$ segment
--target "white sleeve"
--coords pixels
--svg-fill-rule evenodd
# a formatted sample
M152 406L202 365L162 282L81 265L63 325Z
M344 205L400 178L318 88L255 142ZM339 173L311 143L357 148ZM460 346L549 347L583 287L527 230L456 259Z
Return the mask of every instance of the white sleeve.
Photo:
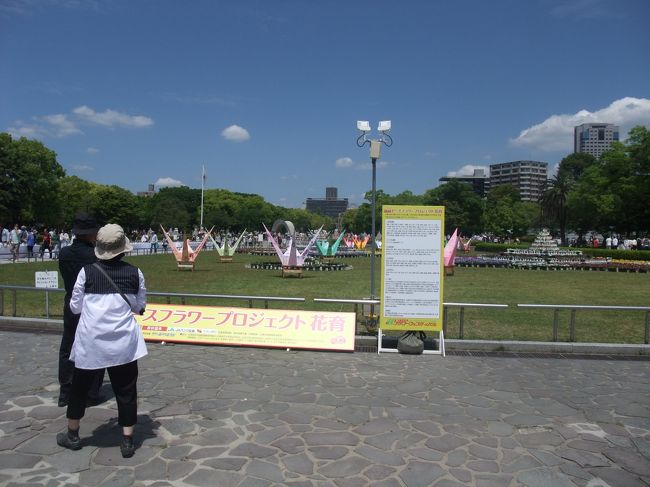
M146 307L146 293L145 280L142 272L138 268L139 282L139 286L138 293L136 297L136 304L135 309L132 310L137 313Z
M86 280L85 271L83 268L79 272L73 290L70 302L70 308L73 314L80 314L82 310L83 304L83 300L85 293L85 284Z

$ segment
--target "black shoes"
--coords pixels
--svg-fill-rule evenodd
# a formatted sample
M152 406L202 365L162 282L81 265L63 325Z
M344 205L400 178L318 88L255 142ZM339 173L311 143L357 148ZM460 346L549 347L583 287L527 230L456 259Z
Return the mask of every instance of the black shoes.
M135 451L135 447L133 441L133 437L124 435L121 442L120 446L120 450L123 458L129 458L133 456Z
M69 428L67 432L62 432L57 434L56 439L58 445L71 450L78 450L82 447L80 438L78 432L72 432Z

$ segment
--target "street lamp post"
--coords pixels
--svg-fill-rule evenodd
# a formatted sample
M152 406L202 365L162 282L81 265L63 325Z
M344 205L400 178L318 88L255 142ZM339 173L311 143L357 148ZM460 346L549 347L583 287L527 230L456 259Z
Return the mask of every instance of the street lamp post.
M380 157L381 147L382 143L388 147L392 146L393 142L391 137L388 133L391 128L391 121L383 121L379 122L378 130L383 135L376 139L369 139L368 135L371 131L370 125L368 121L357 121L357 128L361 133L357 139L357 146L362 147L368 143L370 146L370 155L372 167L372 197L371 201L372 207L372 213L371 217L372 221L372 245L370 275L370 287L371 299L376 299L375 290L375 276L376 240L376 163ZM370 311L372 318L376 317L373 304Z

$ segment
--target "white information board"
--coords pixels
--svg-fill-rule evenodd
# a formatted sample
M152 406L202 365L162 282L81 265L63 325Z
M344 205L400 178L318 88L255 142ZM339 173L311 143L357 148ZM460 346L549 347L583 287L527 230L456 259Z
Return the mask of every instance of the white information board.
M442 328L443 314L444 236L444 206L420 206L384 205L382 213L382 258L380 325L378 351L397 351L393 349L384 349L382 345L382 330L389 330L438 332L440 337L440 350L427 352L444 354L444 336Z
M41 272L35 272L35 287L40 288L58 288L58 278L59 276L57 271L45 271Z

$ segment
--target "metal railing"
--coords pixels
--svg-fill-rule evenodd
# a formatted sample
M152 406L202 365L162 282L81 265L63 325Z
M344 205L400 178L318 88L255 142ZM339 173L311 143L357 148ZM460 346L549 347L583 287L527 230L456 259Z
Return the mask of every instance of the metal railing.
M460 308L459 315L459 332L458 339L464 339L464 330L465 308L499 308L501 309L508 308L508 304L470 303L443 303L443 329L445 336L448 336L447 330L448 324L448 308L453 307Z
M602 306L580 305L565 305L543 304L517 304L517 308L523 308L554 309L553 322L552 341L557 342L558 338L559 316L560 310L565 309L571 310L569 326L569 342L576 342L576 332L575 330L576 316L578 310L633 311L645 311L645 320L644 343L650 345L650 307L634 306Z
M186 299L193 299L197 298L202 299L220 299L248 301L249 308L253 308L253 303L257 301L263 301L265 309L268 309L269 302L304 302L305 298L284 297L262 296L232 295L210 294L173 293L159 292L147 292L147 297L162 297L166 298L166 303L171 304L171 298L180 298L181 304L186 304ZM5 312L5 291L8 291L12 298L12 311L10 316L17 317L17 291L40 292L45 292L47 297L49 292L64 293L66 289L56 288L48 288L24 286L20 286L0 285L0 316L4 316ZM46 317L49 317L49 312L46 300Z
M508 308L507 304L468 303L443 302L443 331L446 337L448 335L447 331L448 325L448 308L453 307L460 308L459 317L459 339L464 339L465 309L468 308ZM382 302L379 300L374 300L366 299L362 300L340 299L334 299L314 298L314 302L333 303L350 304L354 304L354 308L355 314L358 314L358 305L361 304L365 306L378 306Z
M576 342L576 316L578 310L627 311L638 311L645 312L644 344L650 344L650 306L602 306L580 305L540 304L516 304L517 308L553 309L552 341L558 342L559 315L561 310L570 310L569 333L569 342ZM265 309L269 308L269 302L306 302L305 298L289 297L236 295L147 292L148 297L164 297L167 304L171 304L172 298L180 299L181 304L186 304L186 299L208 299L248 301L248 308L253 308L255 302L262 301ZM11 295L11 317L17 317L18 292L44 292L46 297L46 315L49 319L49 293L64 293L65 289L10 285L0 285L0 316L5 316L6 294ZM459 308L459 339L464 339L465 313L466 308L489 308L506 309L510 307L506 304L443 302L443 332L447 335L449 308ZM381 301L377 299L348 299L314 298L314 303L337 303L347 305L354 305L354 314L359 315L359 305L364 306L363 313L367 318L375 319L379 313L373 308L380 305Z
M264 309L268 309L268 302L305 302L305 298L282 297L264 296L231 295L211 294L198 294L178 293L152 292L147 291L147 297L155 296L160 297L166 297L167 304L171 304L171 298L180 298L182 304L186 304L186 298L218 299L239 300L243 300L248 301L249 308L253 308L253 303L256 301L264 301Z

